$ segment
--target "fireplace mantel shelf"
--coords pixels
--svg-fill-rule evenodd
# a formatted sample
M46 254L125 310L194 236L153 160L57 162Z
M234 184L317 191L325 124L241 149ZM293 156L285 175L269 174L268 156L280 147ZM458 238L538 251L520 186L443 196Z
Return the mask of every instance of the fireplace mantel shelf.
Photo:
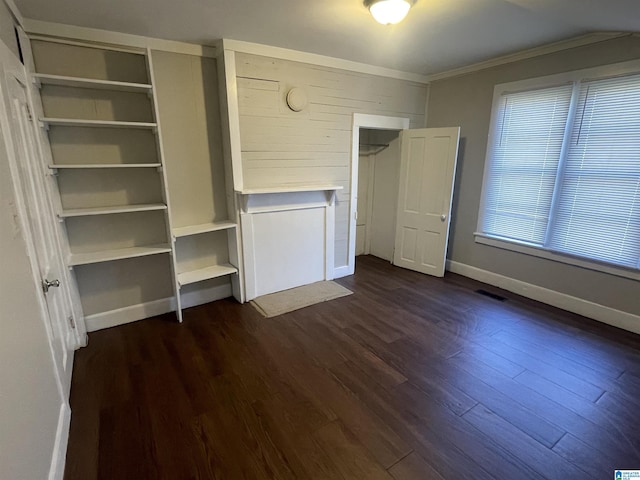
M250 195L282 193L308 192L315 191L334 191L341 190L345 187L336 185L293 185L291 186L268 187L264 188L252 188L236 191L236 193L243 195Z

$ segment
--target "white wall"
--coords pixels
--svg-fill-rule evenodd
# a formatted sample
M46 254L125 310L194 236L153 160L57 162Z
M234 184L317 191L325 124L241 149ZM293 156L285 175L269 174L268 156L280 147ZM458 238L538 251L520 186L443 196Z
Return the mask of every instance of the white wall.
M348 226L350 187L350 157L353 113L375 114L409 118L413 129L423 126L427 86L422 84L253 55L236 53L236 63L241 137L242 161L245 188L269 187L298 184L335 184L345 187L339 192L336 205L335 250L335 266L346 266L348 251ZM287 92L293 87L301 87L306 93L310 104L305 110L296 113L288 109L285 102Z
M50 351L46 329L39 310L37 297L40 293L35 285L26 251L26 247L16 215L15 200L5 145L0 134L0 250L2 270L0 277L0 478L10 480L44 479L48 477L58 422L61 394L57 387L52 356Z

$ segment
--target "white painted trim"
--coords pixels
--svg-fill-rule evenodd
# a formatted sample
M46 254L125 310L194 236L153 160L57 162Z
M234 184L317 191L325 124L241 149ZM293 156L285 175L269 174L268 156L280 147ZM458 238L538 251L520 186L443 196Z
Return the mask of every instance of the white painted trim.
M438 73L427 76L428 82L432 82L472 73L482 70L514 62L554 53L570 49L602 42L622 37L635 35L630 32L595 32L565 40L544 45L520 51L515 53L497 57L485 61Z
M51 466L48 477L49 480L62 480L64 476L66 457L69 435L71 416L71 409L66 400L61 404L54 446L52 454Z
M233 296L232 287L230 283L224 283L226 284L215 286L210 288L197 290L185 293L181 293L181 298L182 308L185 309L209 303L231 297Z
M176 301L174 297L170 297L149 302L134 305L96 314L86 316L85 321L88 333L133 322L175 311L176 309ZM209 289L204 292L190 292L182 295L182 305L183 309L227 298L231 295L231 288L228 284Z
M325 263L324 274L325 280L334 280L335 250L335 190L331 194L329 202L325 209L325 246L324 250L325 256Z
M226 86L226 96L224 104L226 107L226 118L222 119L226 122L228 128L230 156L233 180L233 190L237 191L242 191L244 187L243 174L241 138L240 129L240 119L236 67L235 52L228 50L224 50L222 54L222 59L224 74L224 83Z
M128 46L141 49L150 49L183 54L208 57L216 57L216 47L147 37L104 30L62 24L24 18L24 29L29 34L35 34L60 38L80 40L86 42Z
M489 284L531 299L593 319L640 335L640 316L619 310L555 291L461 263L447 260L447 270L481 282Z
M121 308L105 312L85 316L85 322L88 332L92 332L125 324L151 317L164 314L173 311L174 299L171 297Z
M350 177L350 197L348 234L348 254L346 267L348 272L345 276L353 274L355 270L356 226L357 222L356 218L357 206L358 182L360 128L364 128L388 130L405 130L409 128L410 124L410 118L353 113L352 130L351 166ZM341 267L334 267L334 270L341 268Z
M243 264L245 275L244 279L245 287L245 300L250 301L256 298L256 286L257 284L255 268L252 267L255 265L255 259L253 246L255 243L254 233L253 214L245 213L240 213L240 224L242 235L242 246L244 255L243 259L244 265Z
M334 268L334 279L340 278L354 274L352 273L354 272L350 272L350 269L348 265L344 266Z
M15 3L14 0L3 0L4 2L7 6L13 16L15 20L19 26L23 26L24 24L24 18Z
M222 43L224 50L231 50L237 52L303 63L360 73L414 82L422 84L429 83L429 78L424 75L396 70L333 57L284 48L235 40L223 39Z
M173 235L173 223L172 206L168 184L168 180L160 115L156 81L155 80L155 70L153 64L153 56L151 48L146 50L146 62L149 82L152 85L150 99L152 102L152 110L153 118L156 124L156 132L155 139L157 155L157 159L162 166L160 173L161 185L163 201L166 206L165 215L166 238L170 239L171 250L170 261L173 280L173 291L175 299L175 309L178 322L182 323L182 310L180 294L180 286L178 278L176 239Z
M527 244L520 242L497 238L486 234L478 233L474 233L476 243L504 249L557 262L567 264L616 276L627 278L638 281L640 280L640 271L633 269L627 269L623 267L617 267L587 260L582 258L545 249L545 248Z

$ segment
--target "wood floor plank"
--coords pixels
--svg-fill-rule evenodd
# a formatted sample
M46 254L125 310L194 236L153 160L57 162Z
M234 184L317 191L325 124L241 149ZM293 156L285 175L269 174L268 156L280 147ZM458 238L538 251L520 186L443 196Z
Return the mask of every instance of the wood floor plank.
M613 478L613 474L616 470L623 469L637 469L637 464L626 455L617 451L604 453L591 447L569 433L554 446L553 451L586 472L593 478Z
M634 447L629 445L628 441L624 438L620 438L615 431L597 425L588 419L576 413L562 404L549 399L534 389L519 383L512 379L503 375L487 366L477 363L472 366L464 363L457 363L455 357L449 360L456 364L503 394L541 418L553 425L580 438L586 443L597 449L604 443L608 443L633 456L638 455Z
M560 362L560 365L553 365L547 356L541 355L532 355L521 350L512 347L494 338L487 337L477 340L481 345L497 354L502 356L523 367L538 374L591 401L596 401L603 394L605 390L566 371L567 367L567 362Z
M586 478L586 473L554 452L550 454L549 449L537 442L481 404L479 404L462 417L480 430L492 433L491 437L503 447L522 460L546 478Z
M577 354L563 348L558 348L557 344L551 344L543 337L537 338L529 336L518 335L502 330L493 335L493 337L513 347L523 349L527 352L536 352L542 354L546 358L553 358L560 362L570 361L579 365L577 368L581 370L587 367L601 374L615 379L619 378L623 371L621 367L608 363L606 355L598 355L593 350L589 356Z
M446 480L438 472L421 457L417 453L413 452L389 469L389 472L395 480Z
M521 478L542 478L510 455L497 449L491 440L480 432L468 426L464 421L441 405L434 402L416 387L407 382L392 392L375 387L373 381L367 382L366 377L354 373L344 365L334 368L338 377L342 382L359 395L361 399L383 418L393 418L400 429L399 433L405 437L414 437L413 448L437 471L446 478L454 475L451 465L456 465L457 471L465 471L474 478L481 478L488 475L491 479L499 472L517 475Z
M624 441L632 451L640 452L640 435L636 434L640 425L637 408L632 408L617 396L605 393L605 400L600 399L595 404L529 371L525 371L514 380L533 389L539 393L573 411L597 425L611 432L615 432L620 441ZM606 447L611 445L601 445Z
M365 448L361 445L350 431L340 422L336 421L329 424L316 431L314 436L328 455L333 459L345 479L392 480L392 477L378 464L370 457Z

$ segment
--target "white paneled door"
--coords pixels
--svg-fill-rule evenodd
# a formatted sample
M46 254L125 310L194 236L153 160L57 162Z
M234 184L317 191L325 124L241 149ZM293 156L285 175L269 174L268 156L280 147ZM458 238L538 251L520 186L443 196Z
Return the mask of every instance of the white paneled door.
M14 75L12 71L6 71L4 76L7 110L11 124L10 132L15 162L12 166L17 184L24 202L24 211L27 223L25 227L30 232L29 236L33 241L35 257L47 311L46 323L55 365L65 398L68 398L70 386L73 354L75 343L71 307L66 296L68 286L64 284L65 280L64 268L56 240L55 221L44 188L44 175L39 160L34 125L37 121L32 114L27 100L26 79Z
M401 161L394 257L393 263L398 266L440 277L444 275L452 199L460 129L457 127L404 130L401 134Z

